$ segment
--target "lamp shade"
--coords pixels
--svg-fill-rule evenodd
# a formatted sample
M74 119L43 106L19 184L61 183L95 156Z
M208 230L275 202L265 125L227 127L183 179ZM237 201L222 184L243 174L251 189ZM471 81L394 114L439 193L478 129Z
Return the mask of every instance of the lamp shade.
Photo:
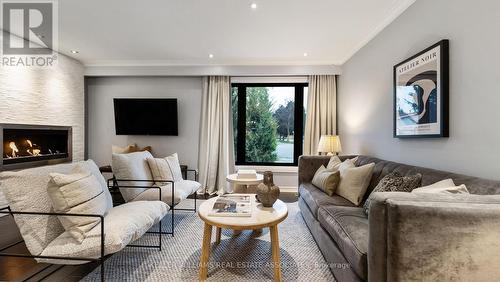
M335 135L322 135L319 142L318 148L318 152L331 153L337 153L342 151L340 150L342 150L339 136Z

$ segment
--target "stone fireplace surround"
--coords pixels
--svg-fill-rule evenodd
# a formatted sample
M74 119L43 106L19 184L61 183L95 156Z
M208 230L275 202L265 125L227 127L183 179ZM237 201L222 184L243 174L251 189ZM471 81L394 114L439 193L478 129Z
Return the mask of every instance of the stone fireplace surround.
M80 62L59 53L57 64L52 68L4 67L0 68L0 96L2 100L0 104L0 123L68 126L72 127L72 161L79 161L84 159L84 115L85 111L84 86L84 67ZM0 186L0 207L7 205Z

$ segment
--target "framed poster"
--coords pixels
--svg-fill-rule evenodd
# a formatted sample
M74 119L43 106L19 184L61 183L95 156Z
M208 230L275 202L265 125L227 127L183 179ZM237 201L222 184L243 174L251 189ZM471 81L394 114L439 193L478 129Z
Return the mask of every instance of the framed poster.
M430 137L449 137L448 120L448 105L449 55L448 49L449 45L448 40L443 40L394 66L394 138L401 138Z

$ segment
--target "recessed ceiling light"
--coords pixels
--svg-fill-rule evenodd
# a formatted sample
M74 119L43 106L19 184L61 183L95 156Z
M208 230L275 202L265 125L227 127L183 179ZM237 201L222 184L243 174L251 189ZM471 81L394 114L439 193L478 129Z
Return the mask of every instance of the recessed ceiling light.
M208 56L211 60L214 56L213 54L209 54Z
M80 52L76 50L74 50L69 51L73 54L77 54Z
M252 7L250 8L254 10L257 9L257 4L255 3L251 3L250 7Z
M303 56L306 57L308 56L308 53L304 53Z

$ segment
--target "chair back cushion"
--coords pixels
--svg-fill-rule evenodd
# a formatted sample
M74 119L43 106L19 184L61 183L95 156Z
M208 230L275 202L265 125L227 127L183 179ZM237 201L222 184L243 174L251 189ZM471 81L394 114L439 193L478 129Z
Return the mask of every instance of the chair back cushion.
M0 173L0 190L2 190L10 206L13 211L30 212L54 212L51 200L47 191L51 178L49 173L61 173L66 174L80 170L90 171L94 177L98 180L103 189L104 194L106 198L106 211L108 211L113 207L111 195L105 181L96 164L91 160L74 163L68 163L34 168L17 171L5 171ZM59 220L56 216L36 215L15 215L14 218L29 251L34 255L39 255L50 242L64 232L64 228Z
M153 180L151 172L146 159L154 157L147 151L140 152L136 152L127 154L112 154L112 169L115 176L118 180L122 179L129 180ZM125 201L130 202L138 195L148 188L137 188L133 189L127 188L122 188L120 191ZM118 185L129 186L152 186L154 183L148 182L119 181Z
M6 197L12 210L22 212L54 212L51 201L47 192L48 185L51 178L49 174L54 172L59 173L69 173L76 167L75 163L46 166L17 171L5 171L0 174L0 186ZM14 218L29 251L34 255L39 255L49 243L65 231L59 220L56 216L36 215L15 215Z

